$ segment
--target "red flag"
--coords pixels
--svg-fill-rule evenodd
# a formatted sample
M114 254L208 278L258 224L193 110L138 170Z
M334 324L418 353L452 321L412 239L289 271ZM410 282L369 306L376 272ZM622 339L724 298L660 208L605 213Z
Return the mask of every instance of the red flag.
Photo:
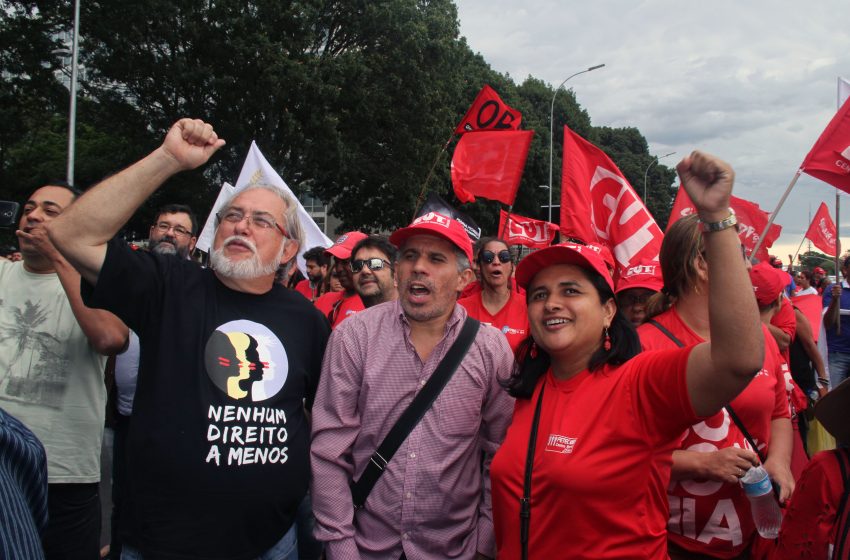
M565 125L562 182L561 220L561 231L565 236L579 239L585 242L597 242L608 246L614 254L619 273L638 264L657 261L663 235L660 229L633 189L617 167L605 153L573 132Z
M754 203L731 195L730 204L736 215L738 222L738 233L742 244L750 254L759 239L769 219L769 214ZM695 207L684 189L680 187L669 218L667 228L680 218L696 211ZM781 233L781 226L775 223L771 227L756 256L761 261L767 261L769 257L768 250Z
M474 202L476 196L500 201L507 205L513 204L526 161L533 131L477 131L462 136L455 149L451 166L451 176L455 194L461 202Z
M822 202L819 207L815 215L805 236L813 242L815 246L829 256L835 256L837 253L836 242L837 234L835 225L828 211L826 204Z
M792 305L800 310L808 319L812 327L811 332L816 343L818 340L820 329L819 327L822 321L823 307L821 296L816 294L811 294L800 296L792 296L791 301Z
M522 118L521 113L506 105L495 91L489 85L485 85L481 90L463 118L455 129L455 134L462 134L476 130L519 130Z
M833 186L846 192L850 193L850 98L843 103L800 166L802 171Z
M508 215L504 210L500 210L499 234L511 245L523 245L532 248L543 248L550 245L558 232L558 225L548 222L529 218L513 214ZM507 228L505 224L507 219Z

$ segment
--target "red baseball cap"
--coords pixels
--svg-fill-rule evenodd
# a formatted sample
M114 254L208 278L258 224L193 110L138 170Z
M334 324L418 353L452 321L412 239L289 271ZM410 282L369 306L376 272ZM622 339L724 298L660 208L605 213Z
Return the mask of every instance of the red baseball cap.
M826 275L826 271L822 268L820 267L816 267L813 269L813 273L820 274L825 276Z
M569 243L563 243L535 251L521 260L516 271L516 281L518 285L527 290L529 284L536 274L543 269L556 264L572 264L584 268L589 268L602 276L613 292L614 288L613 280L603 259L596 249L585 245Z
M352 250L359 241L369 236L367 234L357 231L350 231L339 236L333 245L325 250L325 252L339 259L345 260L350 259Z
M587 243L586 246L590 248L595 250L601 257L610 270L616 270L616 265L614 257L611 251L607 246L603 244L591 243Z
M630 267L622 274L618 278L616 282L616 289L615 293L634 288L644 288L659 292L663 287L663 280L661 276L660 265L657 260L653 262L639 263L638 265Z
M762 262L752 267L750 271L750 278L757 301L760 306L766 306L776 301L786 284L787 276L782 270L773 267L768 263Z
M416 235L433 235L443 238L461 250L471 263L473 259L472 244L462 224L456 220L434 212L430 212L414 220L409 226L396 230L389 238L390 242L400 248L407 239Z

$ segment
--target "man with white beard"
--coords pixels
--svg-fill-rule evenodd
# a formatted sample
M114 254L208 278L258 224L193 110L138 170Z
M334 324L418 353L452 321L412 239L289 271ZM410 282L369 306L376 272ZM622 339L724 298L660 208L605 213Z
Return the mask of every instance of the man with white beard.
M183 259L188 259L197 241L197 219L189 206L180 204L169 204L158 209L154 224L150 227L148 249L154 253L166 255L176 255Z
M298 558L293 518L309 482L309 432L305 409L311 407L330 326L305 298L274 283L275 270L295 257L302 239L295 201L280 190L268 185L250 185L225 202L218 214L210 269L203 269L190 262L133 250L111 239L129 217L164 182L177 172L202 166L224 143L207 123L184 118L171 127L161 147L137 163L92 188L48 230L52 240L83 277L83 299L89 306L111 309L139 335L141 346L140 371L127 447L130 506L122 558L283 558Z

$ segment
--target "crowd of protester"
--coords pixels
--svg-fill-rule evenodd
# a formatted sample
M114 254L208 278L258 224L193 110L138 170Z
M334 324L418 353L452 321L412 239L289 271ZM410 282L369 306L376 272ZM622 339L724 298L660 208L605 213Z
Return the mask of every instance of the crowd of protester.
M221 205L207 268L192 260L199 222L189 206L168 203L156 212L146 248L137 250L115 237L137 210L171 175L203 165L224 143L209 124L185 118L174 125L157 151L83 193L60 181L35 189L25 203L17 233L21 256L0 261L0 558L226 559L623 558L848 558L848 488L850 428L850 285L844 280L828 285L824 269L786 270L778 258L757 264L742 249L729 203L735 176L730 166L712 155L694 151L676 167L697 212L671 225L658 258L619 271L608 247L570 241L538 250L522 258L498 235L473 241L458 221L430 212L388 236L349 231L328 247L305 248L295 201L274 186L253 182ZM760 464L769 474L785 516L777 540L760 537L740 479ZM110 480L100 481L104 424L114 433ZM110 512L100 511L100 483L112 484ZM110 514L111 531L102 549L101 516ZM850 275L850 256L843 257L840 277ZM302 273L294 263L300 250L306 265ZM838 446L818 444L829 432Z

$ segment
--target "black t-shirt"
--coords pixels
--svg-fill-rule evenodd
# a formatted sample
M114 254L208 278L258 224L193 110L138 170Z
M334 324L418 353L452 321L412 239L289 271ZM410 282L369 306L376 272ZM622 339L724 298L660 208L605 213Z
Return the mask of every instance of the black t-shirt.
M139 335L141 347L139 374L127 451L131 533L128 541L150 558L248 559L256 557L276 543L290 527L309 482L309 428L302 403L312 404L329 331L327 322L303 296L277 285L266 294L254 295L231 290L218 281L212 271L176 258L132 251L121 242L111 242L95 288L84 283L83 293L85 304L111 310Z

